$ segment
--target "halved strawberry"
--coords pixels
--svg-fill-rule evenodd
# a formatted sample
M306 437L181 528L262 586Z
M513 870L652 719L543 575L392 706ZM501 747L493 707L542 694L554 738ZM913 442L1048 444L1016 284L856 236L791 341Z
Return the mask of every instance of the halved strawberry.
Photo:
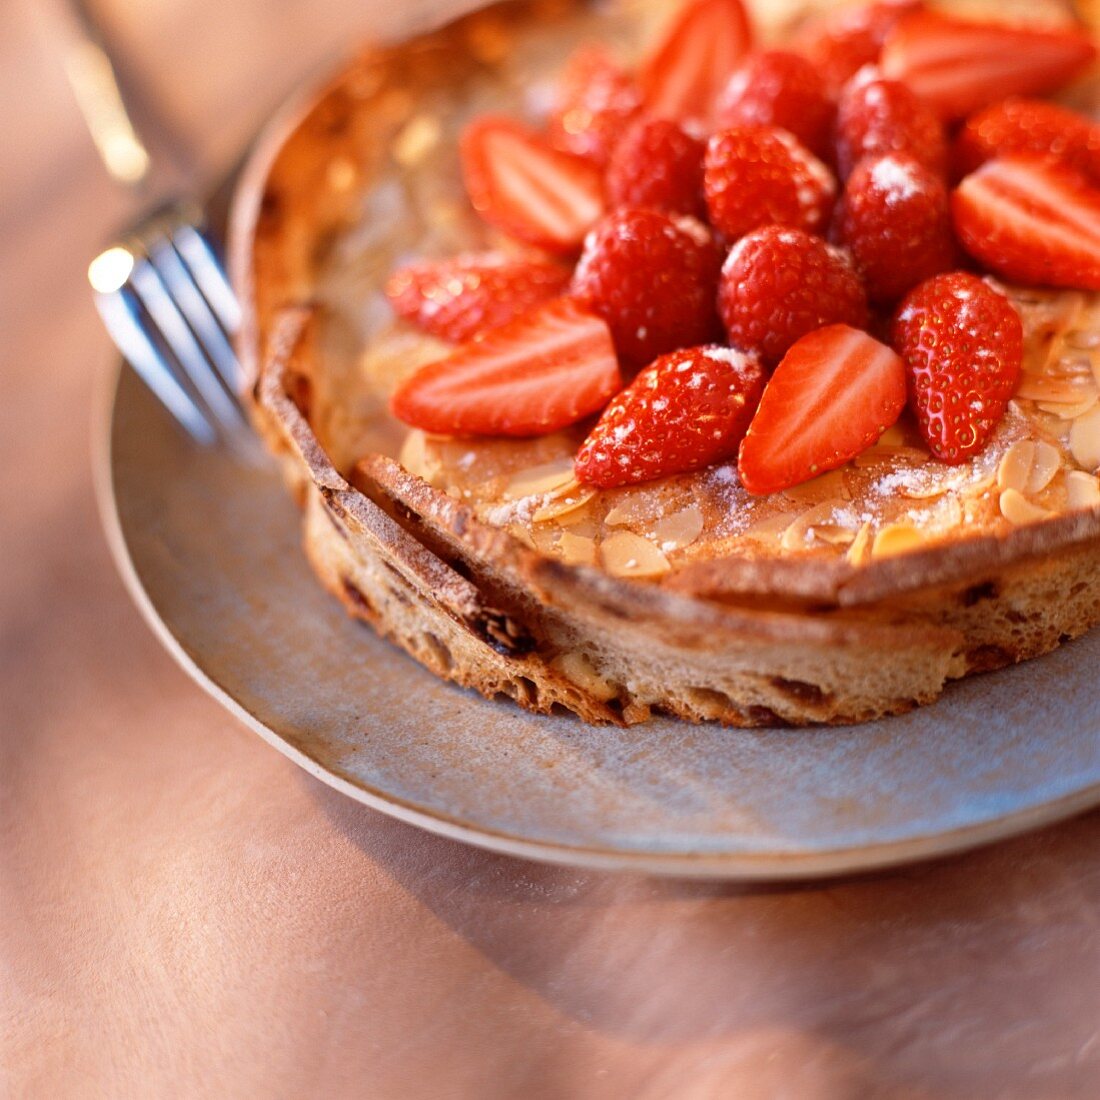
M864 332L842 325L832 325L804 336L787 353L768 382L756 414L741 445L738 466L741 484L753 495L765 495L786 489L843 465L871 445L897 420L906 402L906 381L903 360L893 351Z
M1035 28L971 22L930 11L920 11L905 15L888 35L879 63L884 76L906 83L946 120L961 119L991 103L1011 95L1045 94L1067 83L1096 57L1096 48L1088 35L1079 30Z
M387 282L385 292L396 312L429 334L458 343L500 326L539 304L561 295L571 277L566 266L546 260L510 257L500 253L463 254L449 260L419 262L397 270Z
M569 299L557 299L465 345L448 358L426 365L401 384L392 396L390 405L393 416L410 426L445 435L535 436L559 430L599 410L623 386L607 324Z
M475 208L484 219L510 236L553 252L568 254L578 250L588 229L604 211L603 180L599 169L587 159L555 149L545 138L511 119L498 116L483 116L469 125L461 138L461 156L467 191Z
M646 108L652 116L671 119L701 136L714 131L718 98L740 60L751 48L753 35L749 19L740 0L688 0L674 18L663 39L643 65L639 77Z
M1100 191L1077 171L1041 158L1016 156L991 159L962 181L951 199L956 235L968 253L993 272L1011 280L1042 285L1100 290Z

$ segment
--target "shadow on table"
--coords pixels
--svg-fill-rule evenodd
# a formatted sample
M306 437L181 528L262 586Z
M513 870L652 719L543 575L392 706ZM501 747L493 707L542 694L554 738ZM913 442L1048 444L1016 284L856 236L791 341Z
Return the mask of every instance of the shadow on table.
M838 1057L865 1067L864 1081L934 1089L936 1095L973 1095L998 1081L998 1096L1087 1095L1100 1069L1100 813L974 853L864 878L764 887L657 879L546 866L477 850L380 816L316 783L316 798L334 825L407 890L497 967L583 1026L649 1050L694 1045L720 1084L722 1057L773 1062L777 1054L796 1059Z

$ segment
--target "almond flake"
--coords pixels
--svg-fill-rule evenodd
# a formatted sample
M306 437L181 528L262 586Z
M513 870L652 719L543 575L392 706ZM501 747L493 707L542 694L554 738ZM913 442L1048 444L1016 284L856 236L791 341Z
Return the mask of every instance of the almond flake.
M399 454L398 461L408 472L431 484L442 471L442 466L436 457L429 459L426 447L426 437L424 432L414 428L407 435Z
M1040 440L1035 442L1030 474L1024 491L1033 495L1039 493L1047 487L1061 466L1061 452L1049 443Z
M862 565L870 557L871 543L871 526L870 522L864 522L857 533L846 554L846 559L853 565Z
M1100 480L1095 475L1082 471L1068 471L1065 476L1068 510L1075 511L1095 508L1100 506Z
M628 531L617 531L603 541L600 548L603 565L612 575L626 577L643 577L660 575L669 572L671 567L665 555L647 539Z
M392 147L393 158L403 167L410 168L421 162L436 148L442 136L442 129L438 117L422 114L414 117L405 125L394 140Z
M1037 522L1051 517L1053 513L1031 502L1018 491L1009 487L1000 494L999 505L1002 516L1014 525L1021 526Z
M507 527L507 532L530 549L534 550L536 547L531 533L526 527L521 524L514 524Z
M848 546L854 542L857 532L848 527L832 524L814 525L813 534L815 541L820 541L833 546Z
M905 553L919 548L924 543L924 538L919 530L911 526L903 524L892 524L880 530L875 537L871 553L873 558L881 558Z
M575 480L572 456L566 456L554 461L525 469L513 475L504 488L505 499L519 499L524 497L551 493L567 486Z
M1100 466L1100 406L1077 418L1073 423L1069 437L1069 447L1074 460L1084 469L1094 473Z
M768 542L781 536L788 526L798 518L798 513L779 513L765 518L755 523L743 532L742 537L755 541Z
M801 503L817 503L828 500L833 501L839 498L847 500L851 497L846 488L844 475L842 469L836 469L785 490L783 495L788 499Z
M702 510L693 503L683 510L665 517L656 523L653 529L654 537L663 551L668 552L684 548L694 542L702 532L704 524Z
M542 523L555 520L561 523L566 516L581 509L595 497L595 490L579 490L579 485L575 488L580 491L565 492L570 487L566 486L561 489L561 496L557 491L553 494L551 500L533 513L532 521L536 523Z
M568 564L597 565L597 551L596 544L593 538L575 534L566 530L561 533L558 543L558 547L562 560Z
M1096 405L1100 395L1094 394L1074 403L1050 402L1038 402L1038 408L1044 412L1054 416L1061 420L1073 420L1086 413Z
M1095 383L1091 380L1082 383L1065 381L1050 378L1046 376L1024 375L1016 393L1017 398L1044 402L1077 403L1096 393Z
M816 523L825 523L831 519L835 511L835 505L831 502L825 502L805 512L787 527L782 536L780 542L783 549L792 551L805 548L812 529Z
M1036 445L1032 440L1021 440L1012 444L1003 455L997 471L997 485L1002 490L1011 488L1023 492L1028 484L1034 462Z

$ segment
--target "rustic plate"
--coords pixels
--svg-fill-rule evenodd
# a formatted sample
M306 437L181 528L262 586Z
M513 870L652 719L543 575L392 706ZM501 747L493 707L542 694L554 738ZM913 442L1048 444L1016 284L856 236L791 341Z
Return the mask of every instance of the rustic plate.
M784 879L863 870L963 849L1062 818L1100 802L1100 708L1094 671L1100 661L1100 630L1044 659L956 685L938 705L863 727L798 731L742 731L661 720L627 730L588 727L571 718L534 716L443 683L346 616L315 581L299 549L299 519L272 463L249 464L191 446L128 368L122 368L102 422L98 478L105 525L121 572L154 630L187 671L226 707L307 771L361 802L431 830L503 852L571 864L734 879Z

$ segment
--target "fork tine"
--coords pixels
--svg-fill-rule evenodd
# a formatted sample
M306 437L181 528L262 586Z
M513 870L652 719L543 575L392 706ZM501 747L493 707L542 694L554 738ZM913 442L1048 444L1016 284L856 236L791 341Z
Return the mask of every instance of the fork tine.
M228 335L233 337L240 328L241 320L240 304L228 281L221 263L205 235L191 225L182 223L175 231L172 238L175 248L186 264L194 279Z
M179 360L182 369L195 388L213 417L229 436L239 432L246 426L241 409L223 387L214 369L151 260L141 256L136 262L129 280L140 302L157 326L165 342Z
M238 360L209 304L167 237L150 244L147 250L150 259L175 302L223 381L231 396L235 396L241 380L241 369Z

